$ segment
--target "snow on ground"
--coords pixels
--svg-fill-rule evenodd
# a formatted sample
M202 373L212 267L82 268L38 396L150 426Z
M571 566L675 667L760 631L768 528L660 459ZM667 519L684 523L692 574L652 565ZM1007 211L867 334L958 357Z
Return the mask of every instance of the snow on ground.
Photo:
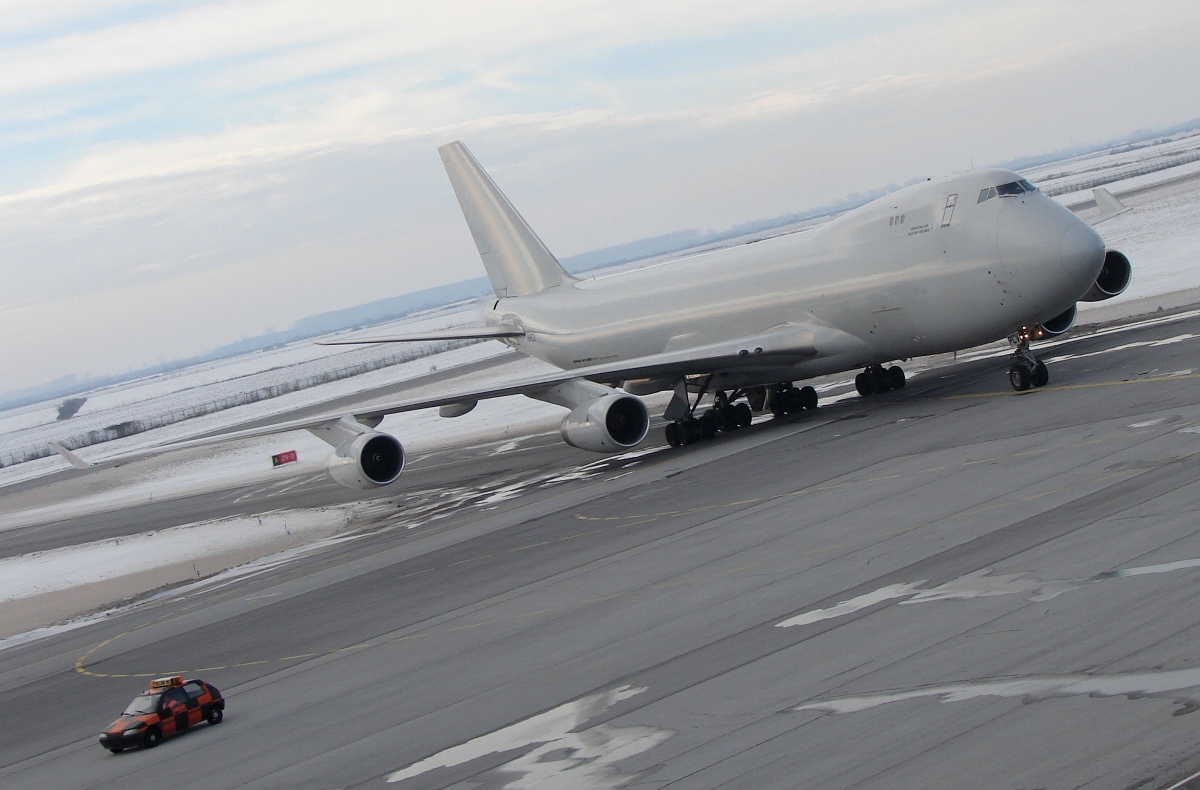
M194 524L0 559L0 603L46 594L72 587L104 581L160 567L165 564L190 563L218 553L248 550L277 543L281 534L304 540L333 532L347 523L349 507L270 512L258 517L242 517Z

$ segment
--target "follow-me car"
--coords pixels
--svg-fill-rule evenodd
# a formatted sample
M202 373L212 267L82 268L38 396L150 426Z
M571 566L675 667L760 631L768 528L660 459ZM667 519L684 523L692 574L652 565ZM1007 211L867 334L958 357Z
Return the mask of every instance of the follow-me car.
M466 414L482 399L520 394L567 408L560 430L566 443L602 453L639 445L648 431L649 415L641 396L664 390L675 393L664 413L670 444L687 444L748 423L752 411L792 412L816 406L816 392L795 383L818 376L861 368L855 385L863 396L904 385L903 369L888 362L961 349L1009 337L1016 346L1008 377L1017 391L1047 383L1047 369L1030 351L1029 341L1066 332L1074 320L1076 302L1111 298L1125 290L1132 272L1126 256L1107 248L1093 228L1012 171L991 168L919 183L846 213L817 230L776 237L608 276L582 280L567 273L460 141L438 149L496 295L484 309L484 325L423 334L349 339L332 343L401 342L437 339L492 338L556 366L561 371L493 386L452 389L436 397L415 398L141 451L138 455L305 428L333 446L325 468L341 485L364 490L393 483L404 469L404 452L399 440L375 429L387 414L436 407L445 418ZM1103 219L1124 209L1102 189L1096 192ZM76 466L88 466L75 455L56 447Z
M137 746L152 748L163 740L203 721L215 726L223 720L225 701L217 688L198 679L186 680L181 676L152 679L149 689L140 694L129 704L120 717L109 725L99 739L100 745L114 753L120 753L126 748Z

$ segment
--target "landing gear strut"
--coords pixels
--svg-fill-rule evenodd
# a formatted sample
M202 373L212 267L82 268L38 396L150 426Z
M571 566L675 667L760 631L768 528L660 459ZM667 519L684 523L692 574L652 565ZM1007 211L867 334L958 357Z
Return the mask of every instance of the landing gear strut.
M885 369L882 365L872 365L855 377L855 387L859 394L864 397L882 393L892 389L903 389L906 383L905 374L900 366L893 366Z
M710 376L702 385L694 401L689 398L685 416L665 425L665 437L670 445L676 447L695 443L713 437L719 432L729 432L750 426L753 412L750 402L735 402L744 397L753 401L757 406L769 408L775 415L795 413L803 410L817 408L817 393L811 386L796 388L790 383L777 385L766 394L759 387L749 392L741 389L732 392L720 391L715 392L712 406L697 417L696 413L701 401L707 393L711 380Z
M1014 360L1008 371L1009 379L1011 385L1015 391L1022 392L1030 389L1045 386L1049 381L1048 371L1045 364L1032 353L1029 347L1029 337L1022 332L1016 336L1016 349L1014 353Z

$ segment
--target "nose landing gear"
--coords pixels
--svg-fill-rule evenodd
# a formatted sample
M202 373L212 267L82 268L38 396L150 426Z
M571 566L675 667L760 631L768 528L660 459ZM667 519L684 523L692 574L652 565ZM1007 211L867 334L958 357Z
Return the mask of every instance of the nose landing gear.
M1023 333L1017 336L1016 349L1014 353L1014 360L1008 371L1009 381L1013 389L1018 392L1024 392L1031 388L1036 388L1044 386L1049 382L1047 366L1030 351L1028 337Z
M855 387L859 394L864 397L882 393L892 389L903 389L906 383L905 373L898 365L886 369L881 365L872 365L855 377Z

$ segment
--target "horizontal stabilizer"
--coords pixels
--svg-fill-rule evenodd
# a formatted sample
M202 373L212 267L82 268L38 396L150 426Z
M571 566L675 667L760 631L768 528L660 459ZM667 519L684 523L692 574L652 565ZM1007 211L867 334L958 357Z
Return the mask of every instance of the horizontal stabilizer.
M347 345L416 342L451 340L495 339L520 337L524 336L524 331L518 328L509 326L477 326L475 327L458 327L423 333L418 333L319 341L318 345Z
M58 443L54 442L49 442L49 447L68 461L71 466L77 469L88 469L92 466L75 454Z
M1090 220L1090 224L1094 226L1102 222L1124 213L1130 210L1106 189L1099 187L1092 190L1096 204L1100 211L1098 216Z

